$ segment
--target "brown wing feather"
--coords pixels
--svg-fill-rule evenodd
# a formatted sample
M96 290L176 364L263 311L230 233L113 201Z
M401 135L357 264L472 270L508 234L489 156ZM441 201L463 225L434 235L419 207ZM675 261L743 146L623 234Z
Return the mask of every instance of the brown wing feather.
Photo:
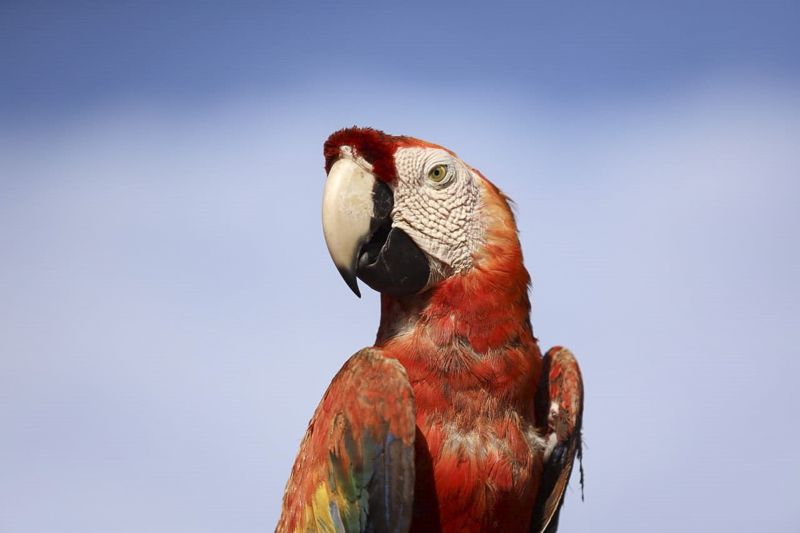
M543 371L536 401L537 417L546 441L545 459L540 490L534 508L531 531L550 533L557 531L559 515L576 456L580 461L582 457L582 444L581 437L583 406L583 382L578 364L574 356L570 351L560 347L555 347L548 351L544 359ZM583 486L583 471L581 466L581 489Z

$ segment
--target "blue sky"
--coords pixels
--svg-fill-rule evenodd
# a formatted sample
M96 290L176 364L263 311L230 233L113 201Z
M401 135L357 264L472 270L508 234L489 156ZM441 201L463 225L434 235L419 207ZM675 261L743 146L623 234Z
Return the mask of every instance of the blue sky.
M330 379L348 356L373 340L378 318L377 295L353 298L328 259L318 218L323 179L321 145L331 131L353 123L414 135L446 145L486 174L515 200L527 265L533 276L533 326L543 345L570 345L580 358L586 381L586 502L571 491L563 517L563 531L796 531L800 521L794 497L800 462L791 444L797 439L795 377L800 371L794 339L800 320L798 231L800 104L796 2L536 3L494 5L193 3L6 2L0 5L0 421L0 530L11 532L247 532L273 529L286 477L306 424Z
M35 1L5 2L0 7L0 58L3 62L2 109L13 116L87 107L124 98L166 102L252 91L261 95L323 80L380 80L388 83L412 82L422 87L514 87L542 98L571 102L655 93L712 73L730 71L757 72L795 79L800 56L796 32L800 8L792 1L556 2L465 2L443 3L335 2L135 2Z

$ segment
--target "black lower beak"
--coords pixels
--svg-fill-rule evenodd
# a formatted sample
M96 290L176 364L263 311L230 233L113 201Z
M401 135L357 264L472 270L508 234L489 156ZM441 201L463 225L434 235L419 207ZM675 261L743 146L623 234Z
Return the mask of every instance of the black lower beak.
M376 181L373 191L374 213L370 226L370 237L361 247L358 255L356 273L359 278L376 291L396 296L410 295L421 291L427 284L430 274L430 266L426 256L406 232L400 229L392 226L391 215L393 204L392 192L384 183Z
M359 278L376 291L396 296L408 295L416 293L423 289L428 282L430 271L427 259L420 249L408 235L402 229L392 228L387 232L381 232L383 241L376 254L366 249L360 256L357 269L357 274Z

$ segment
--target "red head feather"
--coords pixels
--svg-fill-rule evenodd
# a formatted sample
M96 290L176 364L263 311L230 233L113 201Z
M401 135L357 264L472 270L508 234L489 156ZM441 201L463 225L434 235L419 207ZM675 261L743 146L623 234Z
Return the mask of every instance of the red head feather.
M435 145L412 137L390 135L372 128L351 127L337 131L328 138L324 145L325 169L327 174L333 164L340 156L340 151L343 146L350 146L355 155L361 157L373 166L373 171L377 179L387 183L393 183L397 178L394 156L397 149L402 147L417 146L439 147Z

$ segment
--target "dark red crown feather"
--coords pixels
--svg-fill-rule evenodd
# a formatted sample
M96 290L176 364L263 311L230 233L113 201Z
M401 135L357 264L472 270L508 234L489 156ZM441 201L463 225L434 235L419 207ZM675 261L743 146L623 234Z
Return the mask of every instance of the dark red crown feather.
M356 155L362 157L373 166L373 172L377 179L389 183L394 182L397 178L394 156L395 151L400 147L417 146L436 146L429 143L411 137L390 135L378 130L371 128L352 127L337 131L328 138L324 145L325 169L328 174L334 162L339 159L341 146L350 146Z

